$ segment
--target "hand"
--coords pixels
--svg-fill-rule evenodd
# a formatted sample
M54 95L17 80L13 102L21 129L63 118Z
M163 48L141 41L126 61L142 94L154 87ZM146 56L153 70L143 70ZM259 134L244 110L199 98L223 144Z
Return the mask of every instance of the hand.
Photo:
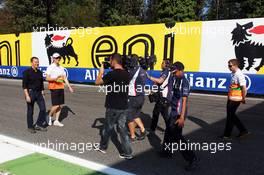
M31 103L31 99L30 96L26 96L26 101L27 103Z
M177 123L179 127L183 127L184 125L185 120L183 119L185 118L181 117L180 118L176 120L175 124L177 125Z
M69 85L69 90L72 94L74 92L73 88L70 86Z
M101 66L99 70L99 74L103 75L104 73L104 64L101 64Z
M247 103L246 102L244 97L241 102L243 104Z

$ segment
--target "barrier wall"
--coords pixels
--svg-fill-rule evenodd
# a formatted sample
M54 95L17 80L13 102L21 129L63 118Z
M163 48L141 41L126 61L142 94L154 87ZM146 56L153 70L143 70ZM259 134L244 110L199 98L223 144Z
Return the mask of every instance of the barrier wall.
M60 53L63 57L61 63L66 69L70 80L78 82L94 82L98 72L98 68L105 57L115 52L123 54L128 54L135 53L141 56L156 55L158 59L154 69L150 74L158 76L161 62L164 58L168 58L174 61L182 61L185 65L187 74L186 75L190 81L192 88L196 90L217 91L226 91L229 84L230 77L230 73L227 65L227 61L232 58L236 58L242 63L241 68L247 76L247 84L250 93L259 94L264 94L264 45L264 18L256 18L252 19L228 20L217 21L176 23L174 27L168 28L163 24L139 25L107 27L95 28L81 28L73 30L59 30L53 31L52 27L47 31L28 33L21 33L18 37L14 34L0 35L0 77L14 77L21 78L23 70L30 66L30 57L35 56L40 59L40 65L45 77L46 67L51 63L51 55L55 52Z

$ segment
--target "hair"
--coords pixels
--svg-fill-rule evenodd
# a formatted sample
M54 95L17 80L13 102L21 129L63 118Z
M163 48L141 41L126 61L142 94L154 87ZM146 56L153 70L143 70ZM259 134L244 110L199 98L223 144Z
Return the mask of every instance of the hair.
M236 59L231 59L227 62L230 63L236 66L239 66L239 61Z
M31 63L32 63L34 59L40 60L36 57L31 57L31 60L30 58Z
M115 60L116 60L117 63L121 65L122 65L122 57L119 53L115 53L111 55L110 58L110 59Z
M171 66L171 60L169 59L163 59L163 63L164 61L167 69L168 68Z
M185 67L184 67L183 63L182 63L178 61L176 62L172 65L173 69L180 71L183 71Z

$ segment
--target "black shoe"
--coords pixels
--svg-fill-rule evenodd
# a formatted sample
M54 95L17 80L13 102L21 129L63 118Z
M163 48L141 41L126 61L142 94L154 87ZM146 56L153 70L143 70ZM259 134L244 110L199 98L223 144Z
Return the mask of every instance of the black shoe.
M129 160L133 159L133 156L132 155L128 155L121 153L123 154L119 154L119 157L123 159Z
M32 133L30 134L35 134L36 132L34 128L28 128L28 132Z
M42 127L37 125L36 126L35 124L34 129L38 131L47 132L47 128Z
M225 141L231 141L232 140L231 136L226 136L222 135L217 138L219 138Z
M237 138L242 139L250 135L251 133L247 131L239 133L239 135L237 135Z
M138 140L141 141L139 140L144 140L147 134L146 129L143 133L142 131L141 134L137 137L137 141Z
M196 157L197 158L192 159L194 160L190 162L189 163L185 168L186 171L190 171L194 170L198 167L200 160L200 159Z

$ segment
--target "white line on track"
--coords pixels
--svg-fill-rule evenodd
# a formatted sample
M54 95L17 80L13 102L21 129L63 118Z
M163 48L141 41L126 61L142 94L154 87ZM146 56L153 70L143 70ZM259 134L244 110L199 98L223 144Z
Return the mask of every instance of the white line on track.
M59 152L49 149L38 146L21 140L6 136L0 134L0 140L2 140L9 143L22 148L29 150L47 155L55 158L69 162L83 167L107 174L114 175L134 175L134 174L120 170L116 169L100 164L90 161L83 159L70 155Z

